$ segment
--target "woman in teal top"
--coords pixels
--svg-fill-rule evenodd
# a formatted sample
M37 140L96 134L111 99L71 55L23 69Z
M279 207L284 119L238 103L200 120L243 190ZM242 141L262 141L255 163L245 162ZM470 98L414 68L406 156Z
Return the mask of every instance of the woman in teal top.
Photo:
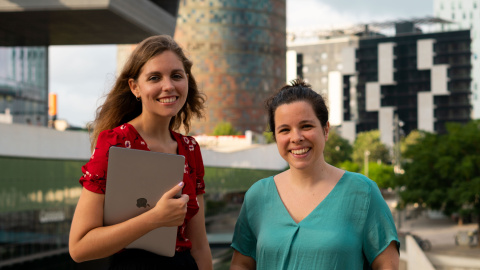
M323 152L329 131L328 112L323 98L312 90L309 85L300 80L294 80L291 86L285 86L267 101L270 128L273 132L280 155L289 163L290 169L275 176L263 179L254 184L245 195L245 200L235 228L232 246L235 249L230 269L399 269L398 237L391 213L375 182L360 174L345 171L325 163Z

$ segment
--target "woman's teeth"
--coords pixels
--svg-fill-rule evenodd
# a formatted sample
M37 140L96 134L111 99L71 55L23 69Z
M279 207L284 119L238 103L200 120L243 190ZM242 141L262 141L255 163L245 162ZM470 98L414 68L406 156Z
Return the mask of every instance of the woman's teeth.
M176 97L170 97L168 98L163 98L159 99L159 102L162 103L171 103L175 101L176 99Z
M296 155L300 155L305 153L309 151L309 148L302 148L304 149L291 150L292 153Z

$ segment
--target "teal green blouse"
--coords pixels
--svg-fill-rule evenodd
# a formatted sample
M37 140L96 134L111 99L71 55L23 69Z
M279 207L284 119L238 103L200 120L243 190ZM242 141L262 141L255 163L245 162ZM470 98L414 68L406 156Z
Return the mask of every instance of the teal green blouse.
M291 217L280 198L273 177L263 179L255 183L247 192L235 229L232 243L232 247L244 255L251 257L256 261L257 269L342 269L369 269L372 262L393 240L399 243L395 226L391 212L380 192L376 183L361 174L346 172L327 196L310 214L297 224Z

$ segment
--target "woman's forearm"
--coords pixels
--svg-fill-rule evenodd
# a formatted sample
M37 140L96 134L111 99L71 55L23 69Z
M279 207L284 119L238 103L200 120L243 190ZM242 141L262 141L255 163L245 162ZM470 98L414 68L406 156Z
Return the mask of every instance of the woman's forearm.
M81 262L96 259L104 258L110 256L124 248L131 243L155 228L154 224L149 223L149 214L147 211L146 213L121 223L110 226L99 226L89 231L77 241L70 241L69 248L72 259L77 262Z

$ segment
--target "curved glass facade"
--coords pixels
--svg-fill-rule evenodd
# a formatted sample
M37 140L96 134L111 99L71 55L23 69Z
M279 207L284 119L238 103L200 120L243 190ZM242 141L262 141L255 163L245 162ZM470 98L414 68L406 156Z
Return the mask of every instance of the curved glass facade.
M47 126L48 118L48 80L47 47L0 47L0 122L11 123L30 124L42 126Z
M251 130L257 132L263 132L266 128L266 114L264 108L264 100L275 90L282 86L285 82L286 24L286 2L282 0L261 0L257 1L235 0L210 0L206 1L180 1L175 38L186 50L188 55L194 64L193 72L201 90L207 95L207 104L206 119L194 123L191 132L195 134L206 133L211 133L218 123L224 121L229 122L239 131Z

